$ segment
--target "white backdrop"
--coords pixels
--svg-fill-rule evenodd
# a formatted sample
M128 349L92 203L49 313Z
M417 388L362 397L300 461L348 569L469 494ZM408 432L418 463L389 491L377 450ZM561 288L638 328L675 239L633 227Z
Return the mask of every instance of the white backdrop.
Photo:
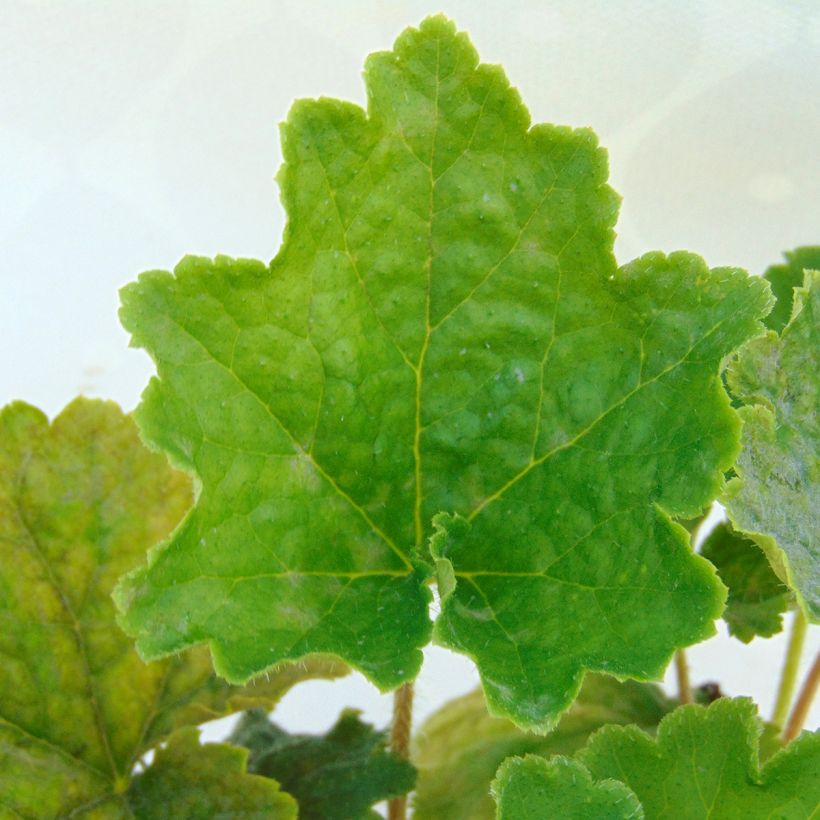
M593 127L610 150L612 184L624 197L616 251L622 262L650 249L699 251L711 265L732 264L759 272L793 246L820 243L820 3L815 0L689 0L579 0L480 2L476 0L345 0L191 1L181 0L3 0L0 54L0 404L21 397L54 415L77 393L116 399L125 409L133 408L153 369L144 352L127 349L127 336L117 323L118 288L146 269L172 266L186 252L272 258L285 221L273 176L281 159L277 128L295 97L328 95L365 103L360 70L368 52L388 48L402 28L442 9L470 34L484 62L501 62L537 120ZM786 636L756 641L748 648L723 634L689 651L694 682L718 679L729 694L752 696L770 713ZM390 702L357 675L339 683L309 682L290 692L277 711L277 719L289 729L323 730L347 704L381 725L389 720ZM477 676L468 660L432 647L417 686L417 720L475 684ZM811 630L804 662L820 647L819 629ZM209 726L206 737L221 737L227 723ZM816 704L809 724L820 725L820 704Z

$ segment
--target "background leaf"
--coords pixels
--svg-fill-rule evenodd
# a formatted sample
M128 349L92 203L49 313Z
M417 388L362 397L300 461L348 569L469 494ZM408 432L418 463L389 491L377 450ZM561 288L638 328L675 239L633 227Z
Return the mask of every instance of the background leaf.
M576 761L560 756L548 762L537 755L524 758L511 758L503 763L493 784L493 794L498 805L497 820L527 820L531 818L552 817L570 820L641 820L644 816L640 805L634 794L620 782L613 780L594 783L586 769Z
M820 270L820 246L805 246L785 253L786 264L772 265L766 271L764 276L770 283L773 294L776 298L776 303L770 314L764 320L765 325L780 334L790 319L793 303L793 289L802 286L804 279L804 270Z
M820 735L807 733L771 758L761 770L758 764L758 725L755 706L750 700L721 698L707 708L691 705L679 708L660 723L656 741L635 727L605 727L595 734L579 757L596 780L615 778L629 787L639 799L647 819L698 820L708 818L747 820L780 817L792 820L814 816L820 797Z
M591 734L605 724L635 724L650 731L676 706L657 685L629 681L621 682L609 676L589 674L585 679L577 699L562 717L556 729L544 736L523 731L505 719L488 715L483 692L476 690L443 706L419 729L415 738L412 759L420 771L414 799L414 816L423 820L494 820L496 809L490 794L490 785L501 763L508 757L535 754L548 758L556 754L571 755L584 746Z
M231 742L250 749L249 770L275 779L299 802L299 817L308 820L355 820L376 815L371 813L371 806L382 800L402 795L412 790L416 777L415 769L409 762L387 750L387 734L361 721L356 710L345 710L333 728L323 735L291 735L269 721L263 711L255 710L245 714L231 737Z
M789 591L774 573L766 557L756 542L734 531L729 524L721 523L716 526L703 542L699 553L717 567L719 576L729 590L726 608L722 616L728 626L730 634L747 644L756 636L769 637L780 632L783 626L781 615L788 610L792 597Z
M736 466L737 477L727 488L725 502L729 517L736 529L748 534L762 547L777 575L795 591L799 603L811 621L820 621L820 543L818 539L817 512L820 507L820 431L817 408L820 403L820 335L817 328L820 311L820 272L806 271L804 286L796 291L792 318L779 337L773 331L747 344L727 371L730 389L746 405L740 411L744 423L741 450Z
M210 744L199 746L197 729L185 728L172 735L165 746L158 750L151 767L135 777L128 792L128 804L135 817L143 820L245 820L295 820L297 816L297 803L291 796L280 791L278 785L270 779L245 773L247 752L227 744Z
M42 412L18 402L0 410L0 727L0 804L24 816L62 816L86 804L97 805L108 795L113 805L120 805L133 768L142 755L177 728L217 717L254 704L271 708L290 686L306 677L330 677L343 673L345 668L322 661L284 669L246 687L232 687L215 677L204 649L148 665L138 658L130 639L117 628L110 593L117 577L141 559L147 546L166 535L191 503L190 481L168 467L163 457L149 452L141 445L133 422L111 403L79 399L72 403L50 425Z

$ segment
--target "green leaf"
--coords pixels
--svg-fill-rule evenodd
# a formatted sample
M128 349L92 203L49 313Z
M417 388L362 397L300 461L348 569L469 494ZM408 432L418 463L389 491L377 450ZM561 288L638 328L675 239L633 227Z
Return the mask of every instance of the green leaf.
M415 677L430 632L424 547L439 512L434 548L443 602L436 639L476 659L492 711L545 730L572 701L586 668L642 678L660 676L674 649L709 637L725 594L711 567L690 551L684 531L669 516L695 516L718 492L735 455L739 427L717 377L720 360L758 330L769 305L768 286L735 269L710 270L695 256L651 254L618 271L612 250L618 198L606 183L607 159L591 131L530 124L529 115L499 67L482 65L466 36L440 15L402 33L392 51L370 55L365 72L369 110L330 99L296 102L282 131L285 164L279 176L289 220L282 249L269 266L249 261L185 259L173 273L149 272L123 291L122 322L158 365L136 417L146 438L199 479L198 504L169 542L153 552L147 566L124 580L117 594L123 624L149 658L209 640L218 672L239 681L281 659L332 651L385 689Z
M729 484L724 501L734 528L748 534L762 547L777 575L795 591L798 602L810 620L820 621L820 541L818 537L817 512L820 507L820 424L817 413L820 397L820 336L817 325L820 314L820 271L806 271L804 287L796 290L792 317L779 337L773 331L748 343L727 371L730 389L746 405L739 411L743 420L742 449L736 464L737 477Z
M274 781L245 772L247 751L224 744L210 744L199 746L197 729L186 728L172 735L166 746L158 750L154 761L148 769L135 777L128 793L128 804L135 817L145 820L213 820L220 817L226 820L294 820L297 816L297 803L291 796L282 792Z
M641 802L647 819L698 820L702 818L719 818L723 820L754 820L773 817L795 820L814 816L820 799L820 735L806 733L770 759L761 769L758 763L758 735L760 730L755 707L751 700L720 698L707 708L693 704L679 708L660 723L656 741L635 727L605 727L593 736L580 758L596 780L615 778L630 788Z
M785 253L786 264L774 265L768 268L764 275L771 285L773 294L776 298L776 303L772 311L764 320L765 325L780 334L791 317L793 302L793 290L803 285L804 275L804 270L820 270L820 246L806 246Z
M511 758L503 763L491 788L498 806L497 820L531 820L535 818L559 818L566 820L641 820L645 816L635 795L621 783L613 779L594 784L586 769L576 761L560 756L548 761L535 755L524 758Z
M263 711L255 710L245 714L231 738L232 742L250 749L249 770L276 779L288 793L296 797L299 804L299 816L305 820L353 820L371 816L370 809L378 801L406 794L413 788L417 776L411 763L386 750L387 734L361 721L356 710L345 710L335 725L324 736L291 735L269 721Z
M536 754L545 757L573 754L587 742L590 734L606 724L636 724L651 731L675 705L657 685L618 681L608 676L589 674L585 678L577 699L562 717L556 729L544 736L522 731L509 721L488 715L483 694L479 689L448 703L427 720L415 737L412 758L420 773L414 799L414 816L420 820L493 820L495 808L490 795L490 785L500 764L507 758L516 755Z
M721 523L714 528L701 546L701 555L715 565L721 579L729 591L726 608L722 616L728 626L730 634L747 644L756 636L769 637L779 633L783 627L781 615L789 609L791 594L774 573L765 555L754 541L733 530L729 524Z
M133 422L113 404L79 399L71 404L50 424L39 410L19 402L0 410L0 806L25 817L64 816L85 806L121 806L135 762L175 729L255 705L270 708L291 685L306 677L333 676L344 671L325 662L284 669L246 687L232 687L214 676L207 654L201 650L146 666L137 655L130 640L115 626L115 610L109 595L116 579L139 561L147 547L168 533L191 503L190 482L141 445Z

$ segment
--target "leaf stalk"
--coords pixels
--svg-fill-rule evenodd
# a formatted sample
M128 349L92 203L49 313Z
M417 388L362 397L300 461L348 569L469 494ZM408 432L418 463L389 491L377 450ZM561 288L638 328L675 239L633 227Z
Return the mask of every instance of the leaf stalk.
M398 688L394 693L393 710L393 717L391 735L391 747L393 752L405 759L409 759L409 751L412 722L413 699L414 695L413 683L409 682ZM405 820L407 808L407 799L404 795L390 800L388 804L388 820Z
M679 649L675 654L674 658L677 678L678 698L681 705L687 704L692 702L692 697L688 665L684 649Z
M817 691L820 684L820 653L818 653L800 691L783 734L783 743L789 743L800 734Z
M798 671L807 629L807 620L802 611L798 610L795 615L792 625L791 632L782 671L775 705L771 721L774 725L780 729L784 727L789 711L797 680Z

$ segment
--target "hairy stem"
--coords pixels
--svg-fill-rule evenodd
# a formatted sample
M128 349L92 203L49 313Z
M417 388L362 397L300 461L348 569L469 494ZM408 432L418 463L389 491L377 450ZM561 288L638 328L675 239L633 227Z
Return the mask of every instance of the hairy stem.
M682 648L675 653L674 661L676 670L678 691L678 699L681 704L687 704L692 702L692 696L689 678L689 671L685 651Z
M411 732L413 699L414 692L412 683L407 683L398 688L394 694L392 731L391 732L391 747L393 752L405 759L409 758L409 749ZM388 804L388 820L405 820L406 816L407 802L406 796L401 796L390 800Z
M772 722L777 728L782 728L786 722L796 683L800 659L807 629L807 620L799 609L795 614L783 667L774 710L772 716Z
M820 682L820 653L818 653L796 700L783 735L783 742L788 743L798 736L802 729Z

